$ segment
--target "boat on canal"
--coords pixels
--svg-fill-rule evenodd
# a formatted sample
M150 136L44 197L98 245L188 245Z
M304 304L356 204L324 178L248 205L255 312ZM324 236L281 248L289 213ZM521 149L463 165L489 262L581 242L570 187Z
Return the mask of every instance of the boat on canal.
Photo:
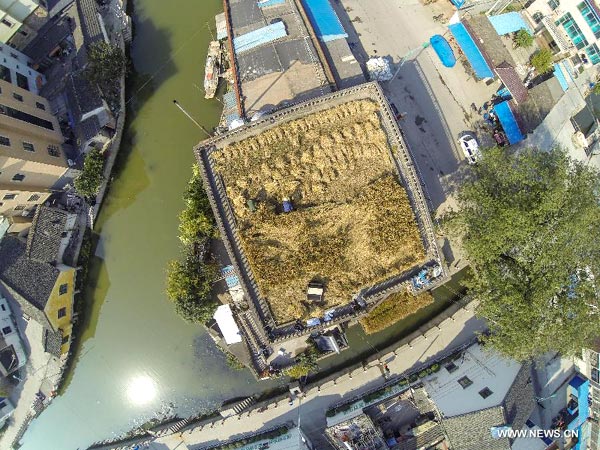
M209 45L205 68L204 87L206 99L214 98L218 86L219 70L219 66L221 51L221 46L219 41L211 41Z

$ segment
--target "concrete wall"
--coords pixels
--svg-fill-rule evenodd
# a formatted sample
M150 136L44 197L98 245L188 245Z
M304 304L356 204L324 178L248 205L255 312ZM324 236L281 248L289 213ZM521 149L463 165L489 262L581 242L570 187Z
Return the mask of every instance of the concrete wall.
M9 185L0 182L0 214L7 216L26 215L32 211L36 205L42 204L48 199L51 194L50 191L26 187L26 189L16 189Z
M27 56L17 50L3 44L0 48L0 65L5 67L10 71L11 83L17 87L17 73L27 78L27 81L29 86L28 90L35 94L39 94L38 84L41 86L45 81L45 77L40 73L29 66L31 63L31 59Z
M37 0L0 0L0 42L7 43L19 30L21 26L26 20L40 5Z

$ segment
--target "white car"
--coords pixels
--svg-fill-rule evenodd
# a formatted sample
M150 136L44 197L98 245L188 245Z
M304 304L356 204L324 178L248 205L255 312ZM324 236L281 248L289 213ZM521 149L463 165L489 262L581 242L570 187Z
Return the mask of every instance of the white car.
M480 157L481 157L481 153L479 149L479 146L474 136L470 134L466 134L459 138L459 143L467 160L468 164L475 164Z

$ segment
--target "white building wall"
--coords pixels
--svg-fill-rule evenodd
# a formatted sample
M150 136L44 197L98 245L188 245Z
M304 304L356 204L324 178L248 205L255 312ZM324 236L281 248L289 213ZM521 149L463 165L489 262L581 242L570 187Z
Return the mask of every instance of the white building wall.
M38 0L0 0L0 42L5 43L17 32L23 23L40 5Z
M0 296L0 332L7 346L13 345L17 360L10 368L12 372L25 365L27 359L22 342L11 311L8 301L4 298Z
M0 45L0 65L1 65L9 69L11 74L11 83L17 87L17 72L28 79L29 91L37 95L39 95L38 83L40 87L46 82L45 77L39 72L33 69L28 65L32 62L30 58L17 50L5 45Z

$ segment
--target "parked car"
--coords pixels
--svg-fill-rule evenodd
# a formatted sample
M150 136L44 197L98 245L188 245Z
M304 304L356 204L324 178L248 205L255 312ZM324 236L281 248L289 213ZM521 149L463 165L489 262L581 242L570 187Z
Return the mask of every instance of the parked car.
M459 138L459 143L467 160L468 164L475 164L480 157L481 157L481 153L479 149L479 146L474 136L470 134L466 134Z

